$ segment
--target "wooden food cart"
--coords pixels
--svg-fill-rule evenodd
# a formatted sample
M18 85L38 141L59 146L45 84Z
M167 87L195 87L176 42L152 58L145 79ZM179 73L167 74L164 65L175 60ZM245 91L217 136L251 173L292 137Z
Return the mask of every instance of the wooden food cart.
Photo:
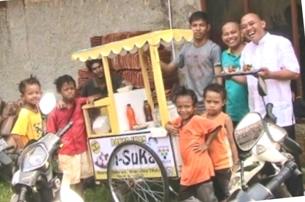
M75 52L72 56L73 59L83 61L100 58L102 59L106 83L108 92L108 96L98 100L92 105L83 106L89 145L91 152L95 175L96 180L108 180L111 193L114 201L168 201L169 193L168 177L179 177L180 157L175 138L168 136L163 126L170 120L170 113L166 98L160 63L158 48L160 44L167 45L173 42L192 41L192 34L191 30L174 29L170 30L157 31L110 43L103 45ZM144 88L127 91L118 93L113 90L111 79L109 60L119 55L131 54L138 53L144 85ZM138 124L149 127L141 130L129 130L128 121L126 115L126 104L130 104L134 110ZM158 111L158 115L154 115L154 121L146 123L143 108L144 100L147 100L153 111ZM151 76L156 96L156 99L153 98L152 89L149 72L153 72ZM148 54L150 61L144 59ZM98 127L100 123L104 127Z

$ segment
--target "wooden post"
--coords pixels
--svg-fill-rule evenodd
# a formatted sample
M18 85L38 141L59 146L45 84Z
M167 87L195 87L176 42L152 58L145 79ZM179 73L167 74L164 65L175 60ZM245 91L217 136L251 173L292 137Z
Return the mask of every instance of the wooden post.
M158 45L150 45L150 48L149 46L151 60L153 71L153 76L157 98L159 109L160 117L161 121L161 125L164 127L169 120L169 113L168 111L166 99L164 86L161 68L160 64L160 60L158 50Z
M147 65L144 60L144 53L143 48L140 48L138 51L140 64L141 68L141 69L145 91L148 102L152 108L153 110L154 105L152 97L151 88L149 80L149 77L147 69L148 69Z
M206 0L200 0L200 5L201 11L206 12L207 10L207 4Z
M243 10L245 14L249 12L250 11L249 6L249 0L243 0Z
M298 21L298 12L296 0L290 0L291 11L291 15L292 33L292 41L296 55L299 61L300 61L300 49L299 38L300 38L299 34ZM303 97L302 83L301 77L296 81L297 87L296 97L297 96Z

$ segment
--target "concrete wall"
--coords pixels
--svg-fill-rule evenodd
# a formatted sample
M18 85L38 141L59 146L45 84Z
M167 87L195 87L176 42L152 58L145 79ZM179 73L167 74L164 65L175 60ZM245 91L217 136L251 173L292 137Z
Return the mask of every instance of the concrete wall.
M90 47L90 43L89 39L93 36L123 31L154 30L169 28L168 13L168 5L166 0L39 0L12 0L7 2L5 6L0 7L0 35L1 39L0 48L0 96L6 100L14 100L18 98L19 94L17 90L17 85L19 81L27 77L31 74L37 75L43 86L44 90L54 89L53 80L58 76L66 73L75 76L79 67L84 65L80 62L71 60L71 53L77 50ZM174 27L184 28L188 27L187 18L191 12L200 9L199 0L171 0L172 6L173 23Z

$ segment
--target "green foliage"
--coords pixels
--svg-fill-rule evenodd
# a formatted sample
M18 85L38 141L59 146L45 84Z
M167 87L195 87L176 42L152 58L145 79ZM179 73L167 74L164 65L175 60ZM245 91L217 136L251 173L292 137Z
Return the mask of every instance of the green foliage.
M1 201L5 202L10 200L11 193L12 193L10 189L10 185L8 183L1 180L0 183L0 194L1 196L0 201L3 202Z
M96 201L103 202L107 202L111 201L111 197L109 191L109 190L105 184L100 184L102 185L96 185L96 186L92 188L86 189L85 194L85 202L98 202Z
M109 192L107 188L104 184L100 185L96 185L96 187L90 188L85 190L85 202L98 202L96 201L103 202L107 202L111 201ZM10 201L10 198L12 194L9 183L5 182L1 180L0 183L0 193L1 199L0 197L0 202L6 202Z

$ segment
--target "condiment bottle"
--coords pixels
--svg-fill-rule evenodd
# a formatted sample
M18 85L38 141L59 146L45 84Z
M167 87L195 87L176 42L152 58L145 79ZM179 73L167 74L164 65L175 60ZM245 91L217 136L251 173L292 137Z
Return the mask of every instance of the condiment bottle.
M154 116L154 125L157 127L161 126L161 120L160 116L159 107L156 103L154 106L153 114Z
M148 122L153 120L151 107L150 106L147 100L144 100L144 106L143 106L145 117L145 121Z
M137 124L135 118L135 114L133 109L131 105L129 104L127 104L126 111L126 115L127 117L130 130L132 130L135 125Z

